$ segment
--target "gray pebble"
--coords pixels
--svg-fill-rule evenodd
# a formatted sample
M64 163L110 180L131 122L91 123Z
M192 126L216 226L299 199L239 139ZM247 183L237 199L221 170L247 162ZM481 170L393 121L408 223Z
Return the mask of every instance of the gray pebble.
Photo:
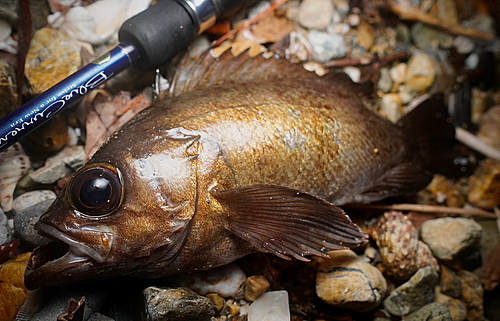
M38 246L46 244L50 241L46 238L38 234L34 227L39 218L49 207L52 203L54 201L49 199L38 203L16 214L14 218L14 227L16 235L22 240L29 243L33 246Z
M439 280L438 274L432 267L428 266L420 269L410 278L410 280L395 289L383 302L384 308L391 314L397 316L403 316L415 311L434 300L434 287L438 284Z
M313 50L313 56L316 61L323 63L332 60L332 59L341 58L345 56L347 52L346 46L344 42L344 38L342 36L334 34L330 34L323 32L315 30L311 30L308 34L308 38Z
M1 208L0 211L0 244L3 244L12 241L12 234L11 230L9 226L8 218Z
M48 158L45 163L44 167L40 168L34 172L29 174L30 178L37 183L46 184L52 184L56 182L60 179L73 173L84 164L85 152L83 146L80 145L76 146L67 146L60 152L56 155Z
M214 314L213 303L207 298L199 295L187 288L181 288L173 289L153 287L148 287L142 293L144 305L144 311L147 320L154 321L164 321L168 320L177 321L209 321Z
M13 209L14 213L19 213L32 206L43 201L56 199L56 195L53 191L49 190L36 190L34 191L26 192L15 198L13 204Z
M475 49L476 45L473 39L463 36L459 35L461 36L458 36L454 39L453 44L455 47L458 53L463 54L468 54L472 52Z
M412 313L406 317L405 321L451 321L453 320L451 316L450 312L446 306L440 303L435 302L426 305L420 309Z

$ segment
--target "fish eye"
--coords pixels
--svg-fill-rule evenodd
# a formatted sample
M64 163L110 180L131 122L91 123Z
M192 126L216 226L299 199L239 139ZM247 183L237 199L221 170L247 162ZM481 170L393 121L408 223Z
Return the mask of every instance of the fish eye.
M117 168L108 164L103 164L99 163L89 165L79 170L72 179L68 187L68 193L70 205L77 210L86 215L97 217L108 214L118 207L122 201L123 187L121 174Z

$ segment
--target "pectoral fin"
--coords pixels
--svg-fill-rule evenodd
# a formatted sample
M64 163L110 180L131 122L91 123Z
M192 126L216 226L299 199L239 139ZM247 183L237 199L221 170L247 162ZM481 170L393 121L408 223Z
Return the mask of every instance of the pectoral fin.
M229 190L212 192L215 198L230 210L229 222L227 227L230 231L249 242L261 251L271 253L288 260L292 257L304 261L309 261L305 256L310 254L325 257L327 251L359 246L368 240L358 226L353 223L343 210L323 200L301 191L281 186L271 185L253 185Z

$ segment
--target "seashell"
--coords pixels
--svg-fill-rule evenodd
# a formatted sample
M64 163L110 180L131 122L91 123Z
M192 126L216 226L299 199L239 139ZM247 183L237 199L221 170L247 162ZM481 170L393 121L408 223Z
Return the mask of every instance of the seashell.
M18 182L23 175L26 174L30 167L30 161L19 143L16 143L0 154L0 205L5 213L12 210L13 200L13 194Z
M407 217L400 212L388 212L378 219L376 223L369 227L369 235L375 240L379 248L382 258L382 264L387 275L400 280L405 280L409 278L420 268L430 266L435 270L439 272L439 266L430 249L426 244L418 240L418 232Z

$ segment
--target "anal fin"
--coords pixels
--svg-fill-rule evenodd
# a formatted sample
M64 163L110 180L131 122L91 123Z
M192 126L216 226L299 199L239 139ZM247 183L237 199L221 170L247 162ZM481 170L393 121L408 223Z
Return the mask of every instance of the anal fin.
M353 223L343 210L323 200L301 191L281 186L264 184L247 186L235 189L211 192L215 198L229 210L229 222L227 228L232 232L253 245L261 251L271 253L288 260L292 257L302 261L310 261L305 256L310 254L325 257L328 251L359 246L367 241L366 236L357 225Z

